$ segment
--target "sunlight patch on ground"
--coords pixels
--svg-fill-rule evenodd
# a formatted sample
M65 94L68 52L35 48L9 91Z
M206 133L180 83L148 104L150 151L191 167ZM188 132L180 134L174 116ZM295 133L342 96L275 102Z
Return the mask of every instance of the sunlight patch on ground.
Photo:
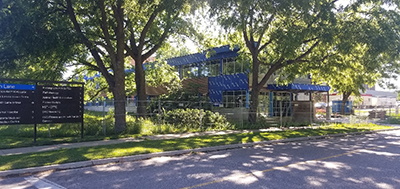
M292 158L281 156L277 158L279 159L275 162L281 163L284 163L290 161L291 159Z
M400 145L400 141L398 142L388 142L388 144L396 145Z
M86 174L94 174L94 172L89 170L87 170L83 173Z
M392 180L398 183L399 183L400 186L400 179L392 178Z
M226 154L214 155L210 156L209 159L217 159L226 158L232 155L229 153L224 153Z
M390 156L400 156L400 154L398 154L387 152L381 152L370 150L360 150L360 152L364 152L365 153L377 155Z
M163 156L165 157L158 157L152 158L142 162L141 166L161 166L166 164L172 161L178 161L183 159L183 157L169 157Z
M303 171L312 169L308 166L304 164L294 164L289 166L291 167L289 168L292 168Z
M339 162L333 162L317 161L308 161L307 164L311 166L319 167L324 168L336 170L341 170L345 169L346 170L350 170L351 168L351 167L343 163Z
M123 168L118 166L112 165L107 165L105 166L95 166L94 168L96 171L103 172L119 171L120 171L125 169L121 169Z
M388 189L393 189L396 187L393 187L393 186L386 183L378 183L375 181L374 180L374 179L367 177L365 177L361 179L361 181L368 182L374 184L377 188Z
M357 179L351 178L345 178L345 180L359 184L363 183L363 182Z
M253 167L253 164L249 163L243 163L242 165L245 167Z
M309 176L305 178L307 182L311 185L316 186L322 186L324 185L322 184L327 182L327 179L319 178Z
M210 173L198 173L194 174L188 174L186 177L190 179L207 179L214 178L214 174Z
M258 179L253 175L252 174L250 175L247 173L243 171L235 170L232 174L227 177L226 176L226 180L228 180L236 184L241 185L248 185L258 181Z
M1 187L5 189L24 189L32 187L32 184L24 180L25 181L20 182L16 184L4 185L2 183ZM0 181L2 181L1 178Z

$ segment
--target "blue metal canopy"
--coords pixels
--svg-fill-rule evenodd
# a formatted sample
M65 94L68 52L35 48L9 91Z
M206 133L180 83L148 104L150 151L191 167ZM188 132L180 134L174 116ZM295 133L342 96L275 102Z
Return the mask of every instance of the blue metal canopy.
M332 88L329 86L316 85L306 84L298 84L292 83L294 84L289 84L285 86L274 84L269 84L267 88L267 89L277 91L310 91L323 92L327 92Z
M197 53L179 57L173 58L167 60L167 63L172 66L176 66L189 64L198 63L206 61L217 60L224 58L237 57L238 55L239 48L235 47L234 49L231 49L229 45L225 45L227 46L218 47L211 49L213 51L211 57L207 58L206 53L207 55L207 51L201 53Z

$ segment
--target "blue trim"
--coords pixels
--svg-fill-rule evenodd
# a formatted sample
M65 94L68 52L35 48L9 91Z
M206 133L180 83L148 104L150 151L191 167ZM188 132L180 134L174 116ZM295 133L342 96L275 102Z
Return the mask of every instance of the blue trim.
M312 91L327 92L332 88L328 86L315 85L307 84L298 84L292 83L294 84L289 84L285 86L282 86L274 84L269 84L267 88L267 89L277 91L287 91L291 90L306 91Z
M239 74L229 75L225 75L214 77L208 77L208 85L209 97L211 102L222 102L222 95L223 91L231 91L248 90L248 78L246 74L242 73L237 73Z
M0 89L7 90L35 90L35 85L31 85L15 84L0 84Z
M225 45L227 46L218 47L211 49L210 49L212 56L207 58L207 51L206 51L199 53L192 54L180 57L172 58L167 60L167 63L172 66L184 65L188 64L197 63L214 60L217 60L225 58L236 57L240 54L238 54L239 49L240 48L236 47L232 49L229 45Z

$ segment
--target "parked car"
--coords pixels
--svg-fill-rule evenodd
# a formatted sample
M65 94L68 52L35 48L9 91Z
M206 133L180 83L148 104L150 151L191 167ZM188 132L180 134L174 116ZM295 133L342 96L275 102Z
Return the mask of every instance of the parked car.
M319 102L315 103L315 108L318 109L325 109L327 107L327 103L323 102Z

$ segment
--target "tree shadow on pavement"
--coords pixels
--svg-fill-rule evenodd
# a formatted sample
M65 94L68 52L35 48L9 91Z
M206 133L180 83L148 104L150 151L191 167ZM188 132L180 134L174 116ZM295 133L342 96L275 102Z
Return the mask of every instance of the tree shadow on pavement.
M374 134L342 138L335 138L324 140L313 140L301 142L285 143L280 143L272 145L263 145L241 149L237 149L206 153L194 153L186 155L169 157L161 157L135 162L129 162L97 166L79 169L59 171L39 174L36 176L48 179L70 189L77 188L179 188L187 187L212 188L395 188L400 185L400 163L400 136L399 132L388 132L384 134ZM169 145L179 145L177 142Z

